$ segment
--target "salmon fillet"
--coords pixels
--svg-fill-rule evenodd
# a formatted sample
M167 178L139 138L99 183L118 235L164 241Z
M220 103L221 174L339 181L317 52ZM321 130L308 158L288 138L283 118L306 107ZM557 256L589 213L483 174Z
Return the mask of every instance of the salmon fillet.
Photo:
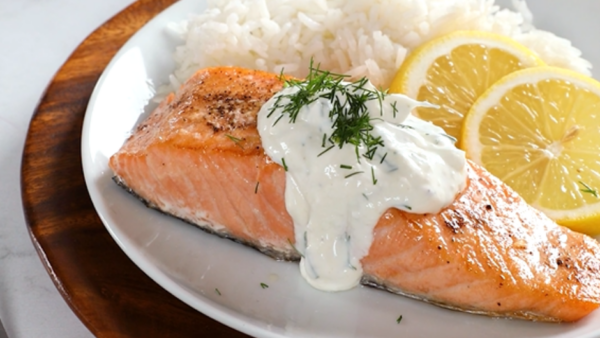
M374 239L368 255L361 260L365 274L361 282L452 309L485 315L555 322L579 320L600 305L600 246L596 240L557 225L543 214L525 203L515 192L483 169L469 161L466 187L452 204L437 214L412 214L393 208L382 215L374 230ZM277 259L299 260L299 254L294 247L294 226L284 204L285 171L265 155L256 126L256 116L262 105L282 88L282 82L276 74L231 67L203 69L194 75L174 94L169 95L136 130L109 162L116 182L141 199L149 206L198 226L205 230L253 247Z

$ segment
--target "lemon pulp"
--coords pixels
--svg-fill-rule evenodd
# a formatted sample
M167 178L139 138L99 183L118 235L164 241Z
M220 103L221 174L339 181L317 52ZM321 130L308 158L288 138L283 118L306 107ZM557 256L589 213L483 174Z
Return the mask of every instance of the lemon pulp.
M419 107L414 114L441 127L451 136L460 139L464 116L478 97L495 82L504 76L518 70L544 64L535 54L516 42L506 37L490 33L475 31L461 31L437 38L425 44L410 54L397 73L390 87L390 92L399 92L421 101L426 101L437 105L440 109Z
M503 78L482 95L475 103L465 119L462 137L462 146L470 158L480 164L515 190L531 205L543 211L558 223L589 234L600 234L600 199L598 195L600 186L600 82L566 70L549 67L541 67L519 71Z

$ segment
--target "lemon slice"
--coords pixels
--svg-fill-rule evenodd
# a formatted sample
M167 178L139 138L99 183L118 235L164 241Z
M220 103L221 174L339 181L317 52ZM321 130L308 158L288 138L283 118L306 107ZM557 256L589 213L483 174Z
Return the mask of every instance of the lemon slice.
M559 223L578 231L590 234L600 234L600 82L571 71L550 67L538 67L515 72L499 80L475 102L464 121L462 139L462 147L473 161L480 164L515 190L529 203Z
M414 114L443 128L451 136L460 139L463 118L477 98L497 80L514 71L530 67L543 65L542 61L530 50L509 38L500 35L478 31L459 31L430 41L413 51L404 62L392 82L389 91L393 93L401 93L421 101L425 101L438 105L441 109L429 108L417 108Z

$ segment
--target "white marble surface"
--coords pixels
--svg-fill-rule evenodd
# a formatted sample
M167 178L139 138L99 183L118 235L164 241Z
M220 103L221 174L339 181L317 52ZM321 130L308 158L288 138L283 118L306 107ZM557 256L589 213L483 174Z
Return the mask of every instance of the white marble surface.
M20 160L29 120L48 82L78 44L97 27L131 3L133 0L111 0L91 1L69 0L0 0L0 214L0 317L11 338L26 337L87 337L92 335L70 310L52 283L33 248L25 226L20 195ZM572 16L570 9L575 2L567 0L529 0L534 14L545 13L537 16L536 24L545 28L559 31L583 51L585 56L596 64L600 64L600 44L584 44L591 39L581 32L598 34L598 23L594 18L600 11L600 0L577 1L577 6L584 6L587 17Z
M29 337L92 337L90 333L69 308L52 283L33 247L25 225L20 196L20 164L24 141L31 116L46 86L60 67L76 47L97 27L131 3L133 0L111 0L91 1L69 0L0 0L0 200L0 317L10 338Z

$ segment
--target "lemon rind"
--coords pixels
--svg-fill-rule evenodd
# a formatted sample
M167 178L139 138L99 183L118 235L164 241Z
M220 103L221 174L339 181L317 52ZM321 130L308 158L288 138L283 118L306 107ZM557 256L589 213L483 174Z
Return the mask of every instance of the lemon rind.
M492 48L503 50L515 56L522 62L525 67L533 67L546 65L538 55L518 42L508 37L493 33L481 31L458 31L431 40L415 49L407 58L403 63L393 80L390 88L390 92L400 92L414 98L418 93L419 88L423 85L422 80L432 63L438 58L449 53L456 48L465 45L480 44Z

